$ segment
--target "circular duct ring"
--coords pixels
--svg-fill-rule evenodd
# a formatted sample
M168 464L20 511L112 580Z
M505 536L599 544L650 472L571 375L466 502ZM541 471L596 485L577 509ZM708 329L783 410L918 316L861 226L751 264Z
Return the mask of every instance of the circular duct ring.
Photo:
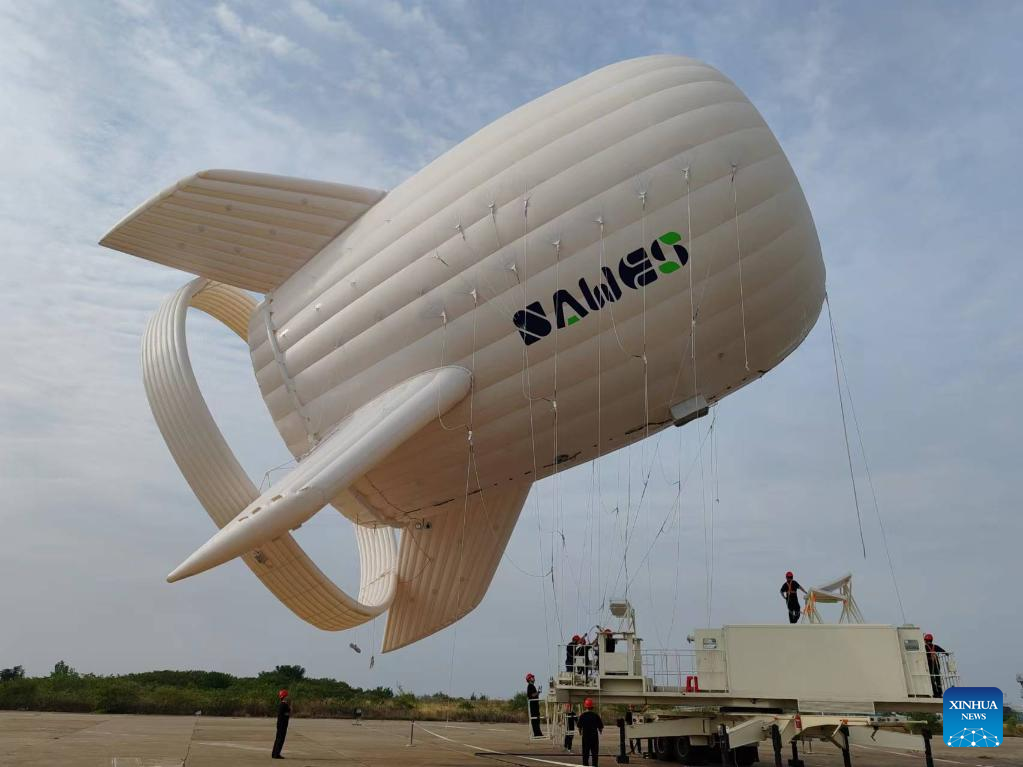
M249 319L258 304L243 290L198 277L169 297L149 322L143 337L143 376L148 400L159 428L182 474L215 524L221 528L260 495L258 489L243 470L215 422L197 384L188 355L184 322L189 307L194 307L217 319L246 341ZM289 533L267 542L241 558L284 605L305 621L323 630L343 630L366 622L388 609L397 587L397 546L391 528L356 525L361 567L359 600L344 592L320 570Z

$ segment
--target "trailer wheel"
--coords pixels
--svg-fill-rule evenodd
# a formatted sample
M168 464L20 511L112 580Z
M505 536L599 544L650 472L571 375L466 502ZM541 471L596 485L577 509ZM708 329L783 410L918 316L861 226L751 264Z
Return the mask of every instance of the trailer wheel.
M669 737L661 737L654 740L654 748L657 759L665 761L670 761L673 756L675 738Z
M683 763L688 763L693 751L689 737L682 736L674 739L673 748L673 755L676 761Z

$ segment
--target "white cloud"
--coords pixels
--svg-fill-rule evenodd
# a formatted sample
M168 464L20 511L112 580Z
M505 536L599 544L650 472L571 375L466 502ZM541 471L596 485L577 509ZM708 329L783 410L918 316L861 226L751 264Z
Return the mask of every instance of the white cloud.
M150 17L155 12L155 6L152 0L117 0L117 4L124 12L130 16L138 18Z
M279 59L296 59L307 63L315 60L315 56L309 51L297 45L284 35L271 32L261 27L246 23L231 9L221 2L214 9L214 15L221 28L242 42L254 48L267 51Z
M290 7L293 13L307 26L309 30L317 34L325 34L360 46L370 44L367 38L356 31L354 27L341 16L330 16L310 0L292 0Z

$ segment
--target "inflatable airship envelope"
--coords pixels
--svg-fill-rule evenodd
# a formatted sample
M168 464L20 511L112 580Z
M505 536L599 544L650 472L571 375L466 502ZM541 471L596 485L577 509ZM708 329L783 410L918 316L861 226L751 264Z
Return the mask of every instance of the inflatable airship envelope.
M391 191L231 170L204 171L182 180L136 209L101 240L107 247L199 275L166 300L146 327L143 343L144 382L155 419L180 469L219 530L167 577L177 582L239 557L288 608L325 631L351 628L387 611L384 651L402 647L452 624L477 606L486 592L533 482L703 415L712 404L778 365L809 333L823 305L825 272L815 228L800 186L776 139L748 98L718 70L691 59L657 55L611 65L540 97L477 132ZM210 415L189 364L184 317L190 306L218 318L248 344L260 392L297 465L262 494L242 470ZM352 520L357 537L362 573L357 597L340 590L305 554L290 533L328 505Z

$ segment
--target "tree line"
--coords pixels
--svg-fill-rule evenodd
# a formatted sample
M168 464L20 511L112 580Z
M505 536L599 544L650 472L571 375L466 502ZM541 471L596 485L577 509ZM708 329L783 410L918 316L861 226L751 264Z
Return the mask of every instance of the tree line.
M80 673L61 659L46 677L26 677L22 666L0 670L0 710L23 710L85 713L244 716L272 716L276 713L277 691L285 686L292 695L295 717L347 718L355 716L358 709L365 718L414 719L525 722L525 694L521 693L510 700L492 700L481 694L459 699L440 692L423 696L387 687L364 689L332 678L309 678L301 665L280 665L249 678L216 671L190 670L164 670L115 675Z

